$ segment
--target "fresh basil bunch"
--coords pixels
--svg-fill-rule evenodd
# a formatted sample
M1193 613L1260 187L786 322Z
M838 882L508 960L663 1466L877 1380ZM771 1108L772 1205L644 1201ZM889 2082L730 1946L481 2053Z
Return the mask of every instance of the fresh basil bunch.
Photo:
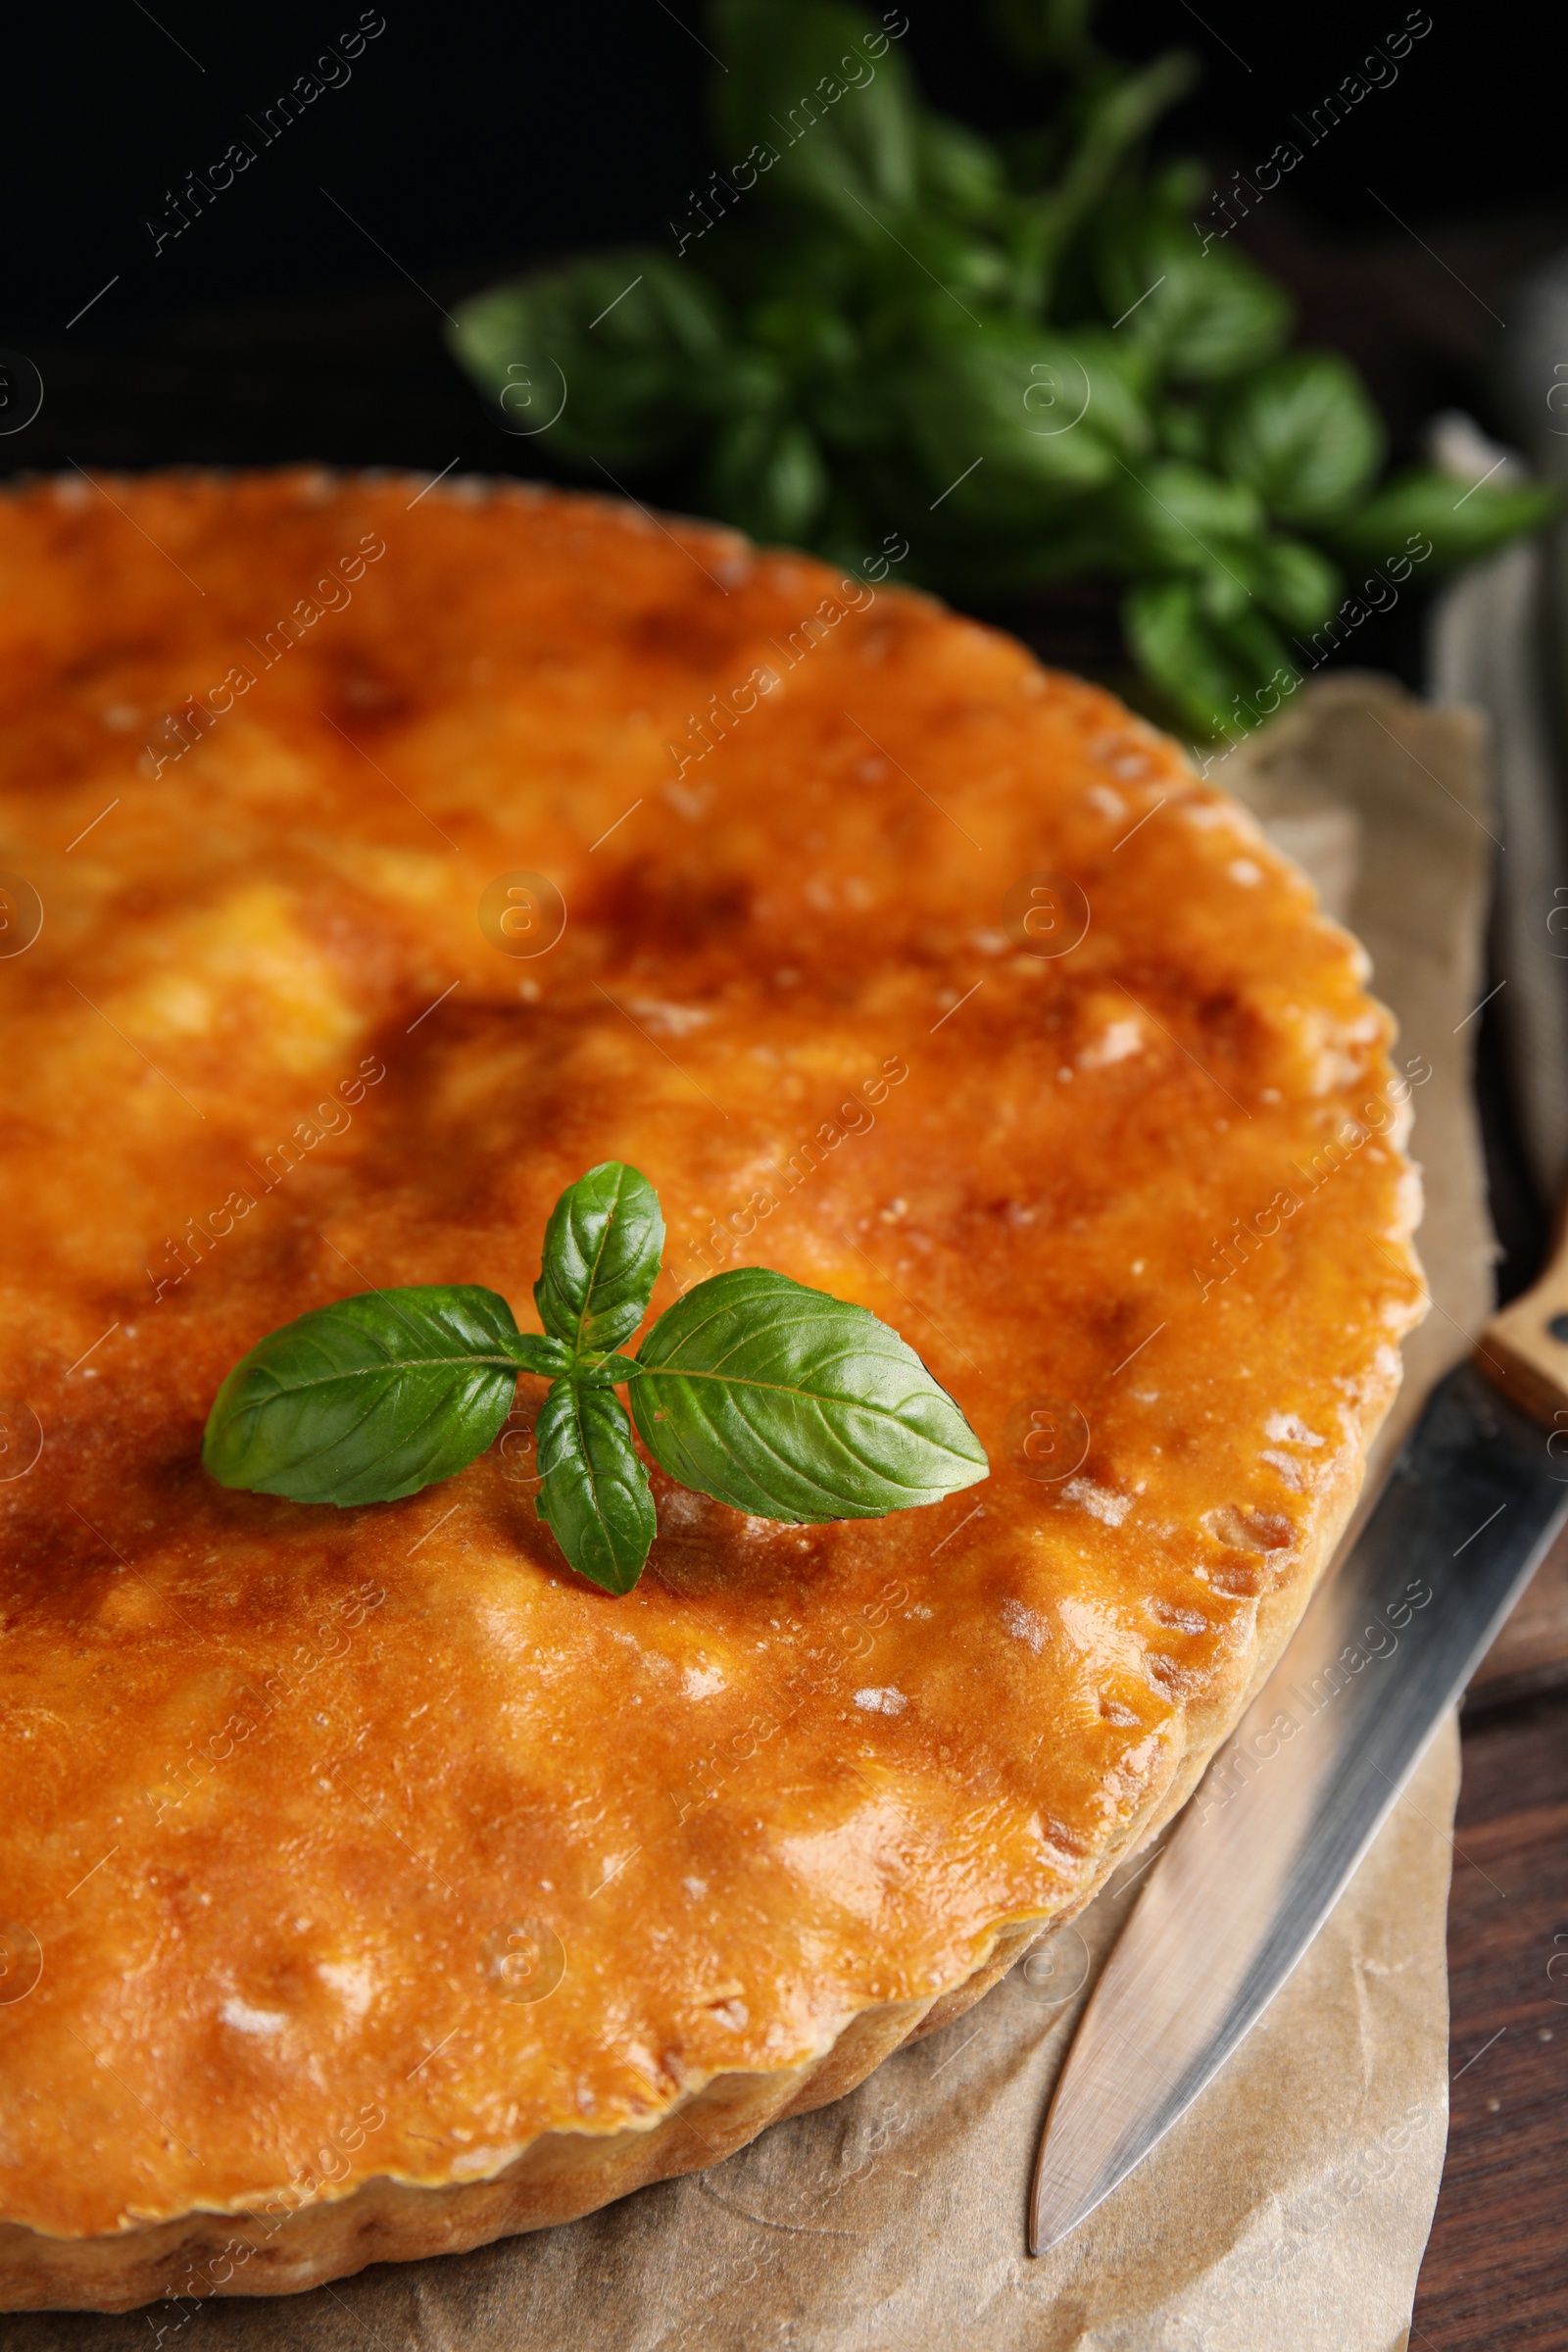
M1194 225L1210 182L1195 163L1151 171L1141 159L1150 127L1194 79L1193 61L1175 52L1134 72L1107 56L1090 37L1091 0L993 0L998 27L1029 66L1055 74L1059 104L1036 134L995 143L938 115L922 101L898 46L906 21L813 0L711 0L716 172L678 207L666 247L601 254L487 291L459 310L452 349L515 431L523 384L565 404L538 446L603 487L605 472L771 542L797 543L853 565L897 531L913 543L910 575L969 603L993 602L1087 570L1127 579L1124 629L1140 664L1198 729L1248 724L1256 689L1298 668L1288 640L1316 631L1342 603L1345 565L1463 562L1543 521L1555 505L1546 491L1486 484L1461 497L1448 477L1417 469L1380 487L1386 436L1359 375L1334 354L1288 350L1290 300L1253 263Z
M879 1516L931 1503L987 1476L989 1460L959 1409L903 1340L868 1311L760 1267L736 1268L695 1286L654 1323L634 1358L618 1352L646 1316L665 1232L656 1192L635 1168L607 1161L566 1189L549 1218L534 1298L545 1334L521 1333L505 1298L479 1286L413 1287L367 1293L310 1312L266 1338L231 1370L216 1397L203 1438L203 1464L222 1485L341 1507L401 1498L464 1468L493 1442L510 1412L519 1371L551 1382L537 1420L538 1509L572 1566L614 1594L636 1585L657 1530L655 1506L616 1384L626 1385L637 1433L655 1462L683 1484L756 1516L794 1524Z

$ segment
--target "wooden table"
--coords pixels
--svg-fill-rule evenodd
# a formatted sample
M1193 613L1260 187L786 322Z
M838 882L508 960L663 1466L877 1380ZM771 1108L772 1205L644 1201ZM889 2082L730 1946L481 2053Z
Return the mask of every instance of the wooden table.
M1464 1776L1457 1813L1449 1922L1451 2119L1446 2163L1410 2328L1411 2352L1561 2352L1568 2343L1568 1544L1557 1544L1475 1681L1463 1719Z

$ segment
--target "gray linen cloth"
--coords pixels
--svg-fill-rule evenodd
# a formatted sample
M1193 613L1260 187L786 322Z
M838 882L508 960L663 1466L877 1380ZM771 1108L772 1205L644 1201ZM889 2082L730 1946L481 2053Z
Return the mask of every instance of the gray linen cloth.
M1530 1171L1545 1204L1554 1203L1568 1187L1568 523L1567 519L1537 540L1512 548L1462 575L1437 602L1429 648L1429 689L1435 701L1478 707L1489 720L1499 849L1491 946L1508 1077ZM1502 425L1538 476L1568 483L1568 254L1516 288L1492 357L1492 389ZM1519 470L1519 460L1488 444L1461 419L1446 419L1437 432L1435 455L1459 478L1480 479L1489 466Z

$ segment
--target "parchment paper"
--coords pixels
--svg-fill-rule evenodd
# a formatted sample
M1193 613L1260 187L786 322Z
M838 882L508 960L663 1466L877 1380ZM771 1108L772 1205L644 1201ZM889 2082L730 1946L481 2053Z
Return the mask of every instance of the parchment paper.
M378 2268L301 2297L159 2306L119 2319L45 2314L0 2321L4 2352L114 2352L223 2345L247 2352L734 2352L760 2345L858 2352L1372 2352L1401 2347L1442 2167L1446 2126L1447 2030L1445 1932L1458 1748L1450 1721L1313 1948L1235 2059L1151 2159L1064 2244L1037 2262L1024 2253L1025 2191L1051 2089L1094 1976L1137 1893L1148 1857L1133 1859L1075 1925L1057 1932L966 2018L890 2060L847 2100L778 2127L712 2171L658 2185L575 2224L443 2260ZM1489 850L1477 725L1466 713L1431 711L1378 678L1343 676L1312 689L1265 734L1212 769L1310 869L1372 953L1377 993L1398 1013L1429 1200L1422 1250L1438 1304L1409 1345L1401 1422L1489 1310L1491 1248L1467 1081Z

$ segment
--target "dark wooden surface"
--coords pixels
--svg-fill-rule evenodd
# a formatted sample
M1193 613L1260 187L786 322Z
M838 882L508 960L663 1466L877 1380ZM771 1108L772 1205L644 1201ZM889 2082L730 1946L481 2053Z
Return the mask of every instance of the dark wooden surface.
M1568 2345L1568 1687L1496 1702L1478 1690L1464 1717L1464 1775L1457 1815L1449 1918L1451 2122L1445 2174L1416 2301L1410 2342L1414 2352L1562 2352Z

